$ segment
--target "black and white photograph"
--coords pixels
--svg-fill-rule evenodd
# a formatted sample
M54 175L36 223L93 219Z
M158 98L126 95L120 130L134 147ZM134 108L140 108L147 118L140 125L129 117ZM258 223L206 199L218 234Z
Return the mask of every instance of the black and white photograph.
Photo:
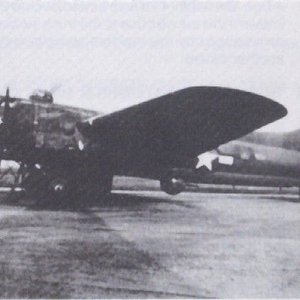
M13 1L5 0L0 3L0 299L199 299L300 298L300 1L169 0L93 0Z

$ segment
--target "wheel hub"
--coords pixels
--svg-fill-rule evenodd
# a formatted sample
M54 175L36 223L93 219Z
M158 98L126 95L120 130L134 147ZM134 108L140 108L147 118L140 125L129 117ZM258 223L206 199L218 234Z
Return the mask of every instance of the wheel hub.
M50 193L52 193L58 195L64 195L67 191L67 181L62 178L53 179L51 183L50 181L49 187Z
M61 192L65 190L65 185L61 183L58 183L54 185L53 188L55 192Z

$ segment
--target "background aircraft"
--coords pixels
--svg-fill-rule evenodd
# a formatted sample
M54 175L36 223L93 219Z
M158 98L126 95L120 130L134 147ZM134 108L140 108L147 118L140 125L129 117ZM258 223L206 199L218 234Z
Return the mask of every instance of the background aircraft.
M300 187L300 130L296 130L291 132L285 133L254 132L245 136L238 140L232 141L223 145L219 146L216 150L200 155L199 159L198 172L196 176L200 182L222 184L263 186L286 187Z
M289 150L295 150L300 151L300 129L289 132L278 133L266 132L254 132L245 136L245 137L241 138L242 141L269 146L278 147L283 148Z
M90 192L94 195L111 191L113 175L129 175L156 179L160 180L162 190L174 195L184 189L184 178L182 170L195 170L198 163L197 156L231 140L238 138L286 115L287 111L283 106L269 99L249 92L219 87L191 87L103 116L94 111L54 104L52 94L48 92L34 94L29 99L11 98L8 89L6 95L0 98L2 121L0 128L0 155L2 159L15 161L21 164L20 173L21 183L27 192L42 196L48 195L57 199L70 198Z

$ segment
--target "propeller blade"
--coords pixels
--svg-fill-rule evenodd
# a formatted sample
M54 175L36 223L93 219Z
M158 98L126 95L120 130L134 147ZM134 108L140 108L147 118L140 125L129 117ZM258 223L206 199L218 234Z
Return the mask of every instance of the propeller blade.
M7 87L5 96L0 96L0 107L4 102L4 106L3 113L1 120L2 118L2 124L7 124L9 119L9 112L11 108L10 105L10 103L12 103L17 99L15 98L11 98L10 96L10 92L9 87Z
M13 103L19 99L20 98L10 97L10 91L9 87L7 87L5 96L0 96L0 106L4 103Z

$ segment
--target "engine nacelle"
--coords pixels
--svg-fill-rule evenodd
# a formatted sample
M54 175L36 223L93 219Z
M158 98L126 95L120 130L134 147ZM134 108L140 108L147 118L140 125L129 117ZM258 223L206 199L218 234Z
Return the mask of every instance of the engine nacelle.
M179 179L170 177L168 178L161 179L160 184L162 190L167 193L171 195L176 195L185 190L185 182L181 179Z

